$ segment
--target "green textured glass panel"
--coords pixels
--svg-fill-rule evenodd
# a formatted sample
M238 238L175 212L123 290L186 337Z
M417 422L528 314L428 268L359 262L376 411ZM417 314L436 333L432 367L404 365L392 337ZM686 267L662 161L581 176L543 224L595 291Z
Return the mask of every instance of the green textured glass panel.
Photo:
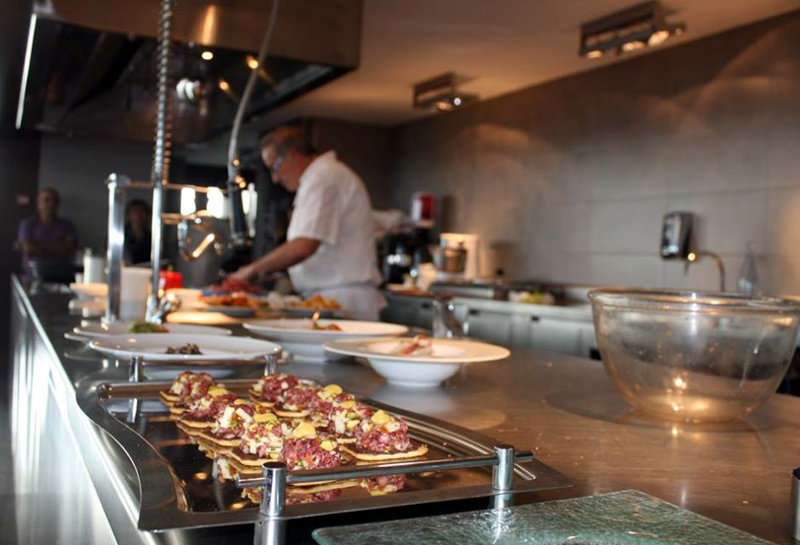
M703 544L748 545L770 543L721 523L693 513L638 491L629 490L594 496L517 506L504 509L479 511L378 523L316 529L312 535L320 545L405 545L421 543L445 545L498 544L565 545L691 545Z

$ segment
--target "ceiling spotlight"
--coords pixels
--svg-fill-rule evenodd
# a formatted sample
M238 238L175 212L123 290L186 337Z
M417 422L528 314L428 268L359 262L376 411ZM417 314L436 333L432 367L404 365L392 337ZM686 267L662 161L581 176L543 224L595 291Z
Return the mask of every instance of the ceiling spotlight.
M203 60L208 61L212 60L214 58L214 54L212 51L208 50L204 50L200 55Z
M258 60L252 55L247 55L245 59L247 66L252 70L258 69L259 65Z
M446 112L478 100L478 95L462 92L457 89L459 83L463 83L466 79L449 72L436 77L414 85L413 98L413 107L421 109L434 109L441 112Z
M665 10L660 2L656 0L646 2L595 20L582 25L579 54L587 58L599 58L611 53L616 55L658 45L664 42L672 36L681 35L686 29L685 23L667 23Z
M229 83L224 79L220 78L218 81L218 86L221 91L230 99L234 102L239 102L239 97L235 94L231 88Z

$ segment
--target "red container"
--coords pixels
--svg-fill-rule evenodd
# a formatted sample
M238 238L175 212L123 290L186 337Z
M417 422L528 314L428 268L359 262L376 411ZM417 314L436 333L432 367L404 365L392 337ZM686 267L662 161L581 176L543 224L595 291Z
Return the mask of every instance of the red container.
M182 274L178 272L174 271L161 271L159 275L160 280L159 284L161 290L168 290L174 288L183 288L183 281Z

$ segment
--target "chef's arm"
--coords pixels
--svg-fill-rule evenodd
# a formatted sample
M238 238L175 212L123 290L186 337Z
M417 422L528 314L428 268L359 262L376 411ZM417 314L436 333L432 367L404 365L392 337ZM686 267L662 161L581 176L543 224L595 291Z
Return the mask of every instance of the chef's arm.
M232 277L242 280L250 280L256 277L286 269L307 259L313 255L319 247L320 241L316 239L305 237L299 237L286 242L260 258L256 261L239 269Z

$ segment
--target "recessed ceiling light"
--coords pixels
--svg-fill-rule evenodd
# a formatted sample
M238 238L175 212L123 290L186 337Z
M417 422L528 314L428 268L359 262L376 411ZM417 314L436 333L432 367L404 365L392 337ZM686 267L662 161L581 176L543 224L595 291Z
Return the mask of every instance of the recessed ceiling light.
M214 54L213 52L209 50L205 50L200 55L203 60L209 61L213 59L214 58Z
M245 59L247 66L252 70L258 69L259 65L258 61L254 56L250 55L247 55Z
M423 109L434 109L442 112L451 110L465 105L478 99L478 95L459 91L456 87L465 80L451 71L436 77L414 85L413 98L413 107Z

